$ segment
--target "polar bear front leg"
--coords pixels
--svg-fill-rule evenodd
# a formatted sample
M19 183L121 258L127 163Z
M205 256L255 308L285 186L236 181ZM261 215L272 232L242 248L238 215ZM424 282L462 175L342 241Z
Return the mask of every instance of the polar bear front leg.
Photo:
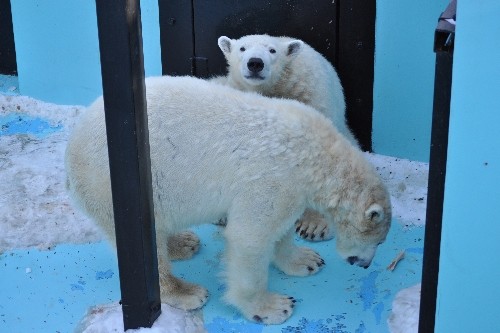
M295 302L293 298L288 296L272 293L267 290L269 265L272 257L274 242L267 237L249 231L245 226L245 230L236 230L240 226L234 226L229 223L225 231L227 242L227 289L225 300L239 309L248 320L266 324L278 324L282 323L291 316Z
M276 244L276 248L274 260L276 267L288 275L297 276L308 276L317 273L326 264L318 253L311 249L306 247L300 247L295 244L293 239L294 235L293 230L291 230Z
M295 224L296 229L296 233L302 238L306 240L313 241L323 241L332 239L334 236L334 226L329 223L320 213L307 209L301 217Z

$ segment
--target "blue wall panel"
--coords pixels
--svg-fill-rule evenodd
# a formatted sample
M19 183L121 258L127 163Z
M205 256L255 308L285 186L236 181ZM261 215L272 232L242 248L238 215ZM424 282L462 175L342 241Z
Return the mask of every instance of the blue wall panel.
M500 3L496 0L459 0L457 11L457 27L455 48L447 171L444 206L436 324L436 332L498 332L500 326L498 321L500 292L498 285L500 278L500 268L498 256L500 252L500 218L497 210L500 205L500 139L499 135L500 113L500 45L498 37L500 33Z
M100 66L95 5L95 0L76 1L58 0L30 0L28 1L12 1L12 9L19 78L19 89L21 94L47 101L63 104L88 104L101 93ZM146 75L161 75L158 16L157 2L152 0L142 1L144 46Z
M447 0L399 1L377 0L375 79L374 92L373 148L377 153L427 162L429 153L434 69L433 38L437 17L447 4ZM12 2L13 19L19 71L19 86L21 94L51 102L63 104L88 104L101 93L101 84L96 21L94 0L69 1L65 0L25 0ZM141 0L145 65L146 76L161 75L161 61L158 16L158 5L156 0Z
M373 150L381 154L428 162L430 149L430 134L431 126L435 56L433 49L434 31L440 14L446 7L448 0L424 0L420 1L408 0L391 1L387 0L377 0L374 98L373 129Z
M159 26L159 17L158 0L141 0L141 7L142 25L143 33L143 42L144 56L145 76L158 76L162 74L161 61L160 33Z

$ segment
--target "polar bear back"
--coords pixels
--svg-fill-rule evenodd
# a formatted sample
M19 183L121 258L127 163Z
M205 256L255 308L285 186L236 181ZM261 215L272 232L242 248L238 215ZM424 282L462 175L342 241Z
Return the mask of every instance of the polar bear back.
M301 50L287 67L280 81L269 95L289 98L298 100L306 104L311 106L333 120L334 124L345 123L344 114L346 107L343 89L338 75L328 60L304 41L304 43ZM293 40L291 37L278 37L283 42L289 42Z
M322 152L323 141L338 141L348 149L349 145L323 116L313 109L295 101L266 98L254 93L244 93L231 88L197 79L184 77L180 78L162 77L146 79L146 89L155 211L158 219L167 219L179 229L189 225L216 220L225 214L234 199L244 191L250 191L252 182L275 182L285 187L296 188L294 196L307 196L305 178L308 174L301 161L318 159ZM66 166L71 190L79 203L90 215L97 219L111 217L111 200L103 102L101 97L83 115L69 141L66 156ZM289 200L305 201L297 197Z

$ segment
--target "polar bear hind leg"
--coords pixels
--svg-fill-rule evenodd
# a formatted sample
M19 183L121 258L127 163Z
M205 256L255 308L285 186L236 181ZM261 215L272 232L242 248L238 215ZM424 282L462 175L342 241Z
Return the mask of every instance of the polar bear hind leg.
M175 244L170 245L168 241L185 241L190 238L190 231L184 232L180 234L176 234L174 238L170 237L166 229L167 222L161 221L157 221L156 226L157 250L161 300L170 305L185 310L191 310L201 308L206 302L208 298L208 291L204 287L194 284L185 281L172 275L171 271L170 258L171 254L169 253L168 249L179 244ZM196 239L199 243L199 239L193 234Z
M169 236L167 241L168 247L168 255L171 260L183 260L192 258L194 254L198 252L200 244L200 240L198 236L193 232L188 230Z
M171 306L185 310L192 310L200 308L205 304L208 298L208 290L198 285L187 282L174 276L170 273L160 272L160 284L161 300Z

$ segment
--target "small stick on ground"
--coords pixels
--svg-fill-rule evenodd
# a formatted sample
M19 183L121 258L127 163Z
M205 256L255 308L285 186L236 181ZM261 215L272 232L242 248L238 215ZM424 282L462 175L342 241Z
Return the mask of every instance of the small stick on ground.
M405 250L401 251L395 259L387 266L387 270L393 271L398 263L400 261L404 258L405 254Z

